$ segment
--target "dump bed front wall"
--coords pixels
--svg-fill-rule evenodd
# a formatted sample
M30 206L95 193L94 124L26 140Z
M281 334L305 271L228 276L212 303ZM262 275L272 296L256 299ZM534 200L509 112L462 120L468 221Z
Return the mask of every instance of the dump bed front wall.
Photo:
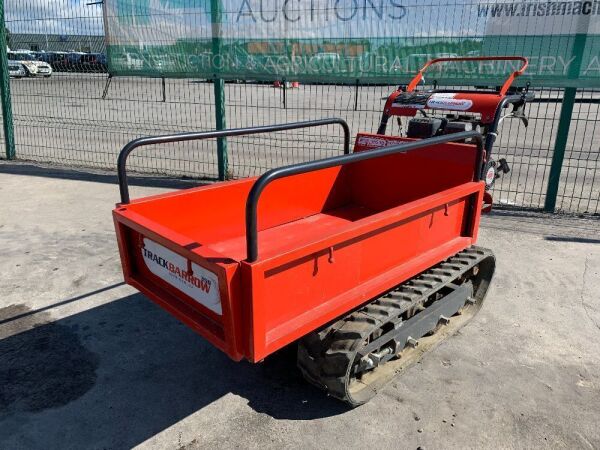
M248 194L256 178L220 183L147 198L132 202L127 209L138 214L151 229L154 224L169 232L186 236L201 245L208 245L212 243L245 236L245 210ZM348 202L351 194L347 186L347 178L340 174L341 168L337 167L307 174L276 180L267 187L262 195L258 206L259 230L269 228L318 213L323 210L335 208ZM244 259L246 255L245 247L236 249L234 254L222 256L234 259Z
M402 282L472 244L478 220L479 208L483 193L483 183L468 183L459 187L379 214L352 230L290 255L252 264L243 264L242 280L245 286L252 286L246 292L253 311L253 359L258 360L320 326Z
M394 207L473 180L475 163L477 155L475 144L448 143L418 150L365 161L347 167L353 201L379 212ZM360 152L405 142L412 142L416 139L372 134L358 134L356 141L355 150Z

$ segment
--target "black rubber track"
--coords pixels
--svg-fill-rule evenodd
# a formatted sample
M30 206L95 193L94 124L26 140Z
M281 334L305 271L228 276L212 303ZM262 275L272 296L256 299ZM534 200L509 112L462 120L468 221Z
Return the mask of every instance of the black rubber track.
M324 390L329 394L355 407L368 401L400 372L414 364L428 351L453 334L474 316L481 306L495 269L495 258L490 250L472 246L391 290L382 296L374 299L348 315L304 337L298 344L298 365L305 379ZM402 326L402 322L413 316L418 320L419 315L433 304L443 300L449 286L455 286L472 282L473 292L472 299L446 324L437 326L424 336L418 336L419 343L416 348L407 346L390 355L391 359L371 370L357 374L357 367L360 357L357 353L370 342Z

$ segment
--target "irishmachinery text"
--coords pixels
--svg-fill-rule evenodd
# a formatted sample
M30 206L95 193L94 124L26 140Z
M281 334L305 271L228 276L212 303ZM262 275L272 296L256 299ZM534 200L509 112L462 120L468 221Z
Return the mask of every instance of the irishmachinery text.
M529 17L556 16L600 15L600 0L588 1L558 1L536 2L528 1L478 5L478 17Z

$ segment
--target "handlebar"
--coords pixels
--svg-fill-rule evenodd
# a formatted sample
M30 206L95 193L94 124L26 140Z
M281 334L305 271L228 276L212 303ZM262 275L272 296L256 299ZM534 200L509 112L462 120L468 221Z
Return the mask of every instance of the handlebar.
M398 153L403 153L436 145L469 139L475 139L477 146L477 155L474 170L474 181L480 181L483 161L484 148L482 135L476 131L467 131L415 141L362 152L327 158L319 160L295 164L270 170L265 173L256 180L249 193L246 204L246 228L247 262L255 262L258 258L258 231L257 216L258 202L263 191L267 185L278 179L305 173L349 164L361 161L390 155Z
M429 61L420 69L415 77L411 81L407 87L406 92L413 92L423 78L424 72L432 65L443 62L475 61L499 61L503 60L508 61L521 61L522 63L521 68L511 73L502 86L498 95L505 95L515 78L523 74L528 65L528 58L517 56L489 56L487 57L447 57L434 59Z
M228 129L229 130L183 133L168 135L144 137L133 140L124 146L118 157L118 178L121 200L121 204L126 204L130 203L129 189L127 181L126 162L129 155L134 149L143 146L158 144L226 137L233 136L240 136L305 128L322 126L334 124L338 124L343 128L344 134L344 154L350 154L350 131L346 121L340 118L327 118L310 121L306 121L255 127Z

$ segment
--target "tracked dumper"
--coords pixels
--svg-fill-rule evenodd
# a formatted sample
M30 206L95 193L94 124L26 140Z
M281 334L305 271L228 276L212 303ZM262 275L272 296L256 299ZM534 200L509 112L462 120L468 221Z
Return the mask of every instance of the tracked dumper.
M368 401L394 377L470 320L480 309L494 272L495 262L492 251L475 246L481 213L492 205L488 190L496 178L509 169L505 160L493 161L492 148L503 111L512 104L513 111L507 115L525 120L522 109L531 96L526 90L511 89L512 80L526 69L525 59L508 57L524 64L499 88L464 91L415 90L429 65L450 61L475 63L483 58L441 59L428 63L405 89L398 89L388 98L377 134L360 133L351 152L348 125L340 118L258 127L142 138L129 143L121 152L118 165L121 200L113 212L125 280L235 360L258 362L287 345L298 346L298 366L307 380L354 407ZM272 169L259 177L230 181L130 201L125 160L133 150L148 145L272 132L329 125L341 126L344 133L344 155ZM396 137L384 134L391 116L408 117L407 132Z

